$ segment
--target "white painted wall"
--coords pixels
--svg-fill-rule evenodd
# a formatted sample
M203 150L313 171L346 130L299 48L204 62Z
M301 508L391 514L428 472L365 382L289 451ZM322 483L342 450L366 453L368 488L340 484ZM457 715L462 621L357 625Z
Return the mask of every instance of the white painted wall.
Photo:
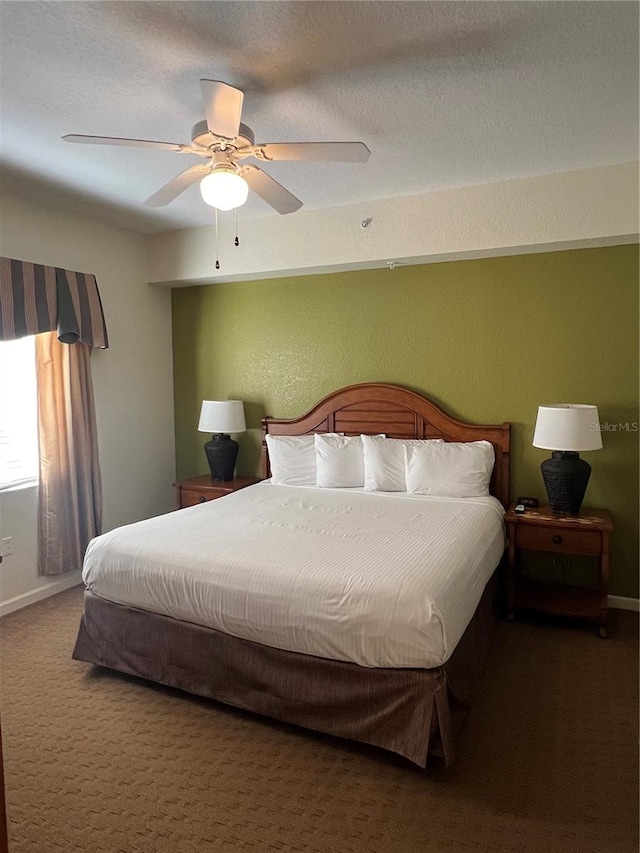
M622 237L636 238L639 230L638 197L638 162L442 191L321 210L302 211L286 216L271 215L239 224L240 247L233 246L234 213L220 214L220 271L216 274L213 227L184 230L149 236L149 281L167 284L197 284L350 269L384 267L389 260L415 264L437 261L619 243ZM370 227L362 229L362 220L371 219Z
M96 274L109 331L110 349L93 351L92 364L104 499L104 530L171 510L175 504L172 487L175 469L170 291L148 285L146 242L144 236L12 196L0 197L0 255ZM75 573L56 581L37 576L36 553L36 488L0 492L0 535L13 537L14 553L0 564L0 615L79 581Z

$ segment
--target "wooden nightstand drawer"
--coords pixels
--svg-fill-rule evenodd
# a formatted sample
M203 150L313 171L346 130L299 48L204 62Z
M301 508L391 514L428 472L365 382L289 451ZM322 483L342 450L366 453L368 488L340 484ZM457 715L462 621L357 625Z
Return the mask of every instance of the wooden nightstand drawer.
M211 490L205 493L202 491L198 491L182 488L180 492L180 506L183 508L195 505L216 499L221 493L214 492Z
M180 509L197 505L223 497L241 489L255 484L259 482L258 478L240 477L230 481L213 481L209 475L201 475L192 478L174 483L177 494L177 508Z
M557 527L551 527L527 525L517 525L516 530L516 547L534 550L552 552L562 552L574 554L599 555L602 547L601 533L597 531L570 529L564 529Z

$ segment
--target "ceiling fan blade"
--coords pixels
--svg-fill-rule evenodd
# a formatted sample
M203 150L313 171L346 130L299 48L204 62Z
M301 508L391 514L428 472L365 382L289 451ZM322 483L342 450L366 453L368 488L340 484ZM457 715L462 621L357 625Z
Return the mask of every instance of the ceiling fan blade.
M248 165L240 173L251 189L279 213L286 214L294 212L301 208L303 203L270 176L256 166Z
M104 145L117 145L135 147L163 149L179 152L188 151L189 146L173 143L136 139L120 138L70 134L62 137L63 141L74 143L80 143Z
M363 142L308 142L306 143L272 143L256 146L259 152L256 156L269 160L309 160L343 162L364 162L370 157L370 150Z
M200 81L207 123L210 132L216 136L231 140L235 139L238 135L239 131L241 113L244 96L243 92L223 82L201 79Z
M202 178L211 171L211 167L207 165L199 164L190 167L175 177L156 192L144 203L151 207L160 207L168 204L189 187Z

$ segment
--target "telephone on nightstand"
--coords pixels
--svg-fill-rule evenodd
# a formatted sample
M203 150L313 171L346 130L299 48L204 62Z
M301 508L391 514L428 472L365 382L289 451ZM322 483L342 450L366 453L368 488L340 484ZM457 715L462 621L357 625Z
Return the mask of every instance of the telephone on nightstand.
M516 513L520 514L525 512L527 508L532 509L538 508L539 504L539 500L534 497L518 497L514 509Z

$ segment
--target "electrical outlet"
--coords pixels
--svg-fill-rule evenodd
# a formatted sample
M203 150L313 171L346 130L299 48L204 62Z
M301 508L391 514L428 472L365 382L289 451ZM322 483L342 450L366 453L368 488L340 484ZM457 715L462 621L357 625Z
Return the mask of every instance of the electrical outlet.
M7 556L13 554L13 541L11 536L2 538L1 543L1 556Z

